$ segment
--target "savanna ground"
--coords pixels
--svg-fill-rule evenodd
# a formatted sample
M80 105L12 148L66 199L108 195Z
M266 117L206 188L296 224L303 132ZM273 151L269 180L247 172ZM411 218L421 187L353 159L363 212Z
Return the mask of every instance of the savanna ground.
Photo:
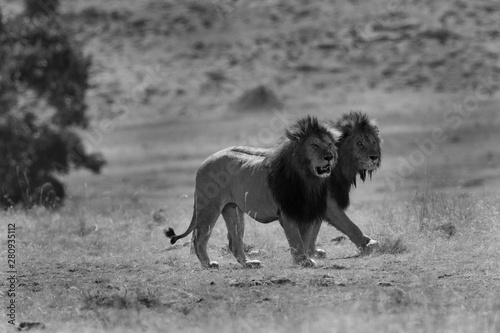
M148 1L67 1L62 4L62 19L69 24L94 60L92 88L88 97L93 124L85 136L89 148L104 152L109 164L98 177L80 171L65 178L70 197L61 210L53 212L42 209L0 212L2 253L6 254L7 224L15 222L18 278L16 297L18 322L42 322L50 332L258 332L355 332L368 330L386 332L500 332L500 205L499 94L499 62L500 8L495 2L430 1L365 4L360 1L265 1L250 5L240 1ZM382 242L378 251L360 257L356 248L332 228L324 224L318 242L328 255L314 270L294 267L280 224L261 225L247 217L245 241L252 256L262 261L263 269L243 270L226 248L226 229L222 220L218 222L208 245L212 259L220 262L220 270L202 270L194 254L190 254L188 238L171 247L163 234L164 227L186 228L191 217L195 169L210 154L229 145L246 144L270 147L281 134L270 129L284 126L305 113L331 119L350 109L361 109L377 120L384 140L382 167L372 180L357 185L348 214L365 233ZM260 84L271 88L285 105L284 112L240 110L237 100L243 92ZM19 10L18 2L2 0L1 4L14 13ZM6 280L0 281L3 298L8 301Z

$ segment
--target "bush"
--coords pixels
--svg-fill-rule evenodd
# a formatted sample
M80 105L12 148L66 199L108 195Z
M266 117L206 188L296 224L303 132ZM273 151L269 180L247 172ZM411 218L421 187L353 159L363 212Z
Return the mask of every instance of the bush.
M45 16L51 16L55 14L58 9L60 5L60 0L24 0L25 6L25 14L30 17Z
M236 101L232 107L233 108L238 111L246 112L257 111L263 111L282 110L284 106L283 104L276 95L273 90L263 85L260 85L252 89L245 91Z
M69 38L64 28L54 18L37 16L33 18L19 17L9 20L0 25L0 154L0 207L8 207L21 203L26 207L36 204L54 207L60 204L65 194L64 187L54 174L66 174L73 168L83 167L98 173L105 162L101 154L87 154L81 140L74 131L77 127L84 128L88 126L86 114L85 93L88 87L88 73L91 62Z

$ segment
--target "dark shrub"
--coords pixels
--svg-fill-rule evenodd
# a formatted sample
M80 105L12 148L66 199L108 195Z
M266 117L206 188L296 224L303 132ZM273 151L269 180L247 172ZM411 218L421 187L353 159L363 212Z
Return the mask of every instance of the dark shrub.
M51 16L55 15L60 5L60 0L24 0L25 6L25 14L30 17Z
M63 184L55 178L55 174L66 174L73 168L83 167L98 173L105 162L101 154L87 154L81 140L74 131L75 127L85 128L89 124L86 115L85 93L88 87L88 76L90 61L70 39L64 27L51 17L41 16L30 18L25 16L7 20L1 25L0 34L0 207L8 207L20 203L28 207L34 204L41 204L54 207L60 204L65 194Z

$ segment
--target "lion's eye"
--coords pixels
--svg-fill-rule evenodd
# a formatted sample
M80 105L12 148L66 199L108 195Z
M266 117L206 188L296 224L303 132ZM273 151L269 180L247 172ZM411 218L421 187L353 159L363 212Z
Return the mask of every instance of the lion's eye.
M314 143L311 145L315 148L319 148L319 145L315 143Z
M363 143L360 141L358 141L357 144L357 146L362 147L364 147Z
M328 144L328 148L331 148L332 144L330 141Z

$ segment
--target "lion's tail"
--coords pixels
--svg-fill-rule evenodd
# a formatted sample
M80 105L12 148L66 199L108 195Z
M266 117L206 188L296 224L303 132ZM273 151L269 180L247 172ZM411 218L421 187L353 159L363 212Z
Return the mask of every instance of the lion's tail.
M167 231L167 229L164 230L165 236L171 239L171 241L170 239L171 244L175 244L175 243L179 238L175 233L173 229L170 226Z
M169 228L164 230L164 233L166 237L170 238L170 242L171 244L175 244L177 240L181 239L185 237L191 233L195 228L197 223L196 205L195 205L192 219L190 224L188 228L183 234L177 235L175 233L173 229Z

